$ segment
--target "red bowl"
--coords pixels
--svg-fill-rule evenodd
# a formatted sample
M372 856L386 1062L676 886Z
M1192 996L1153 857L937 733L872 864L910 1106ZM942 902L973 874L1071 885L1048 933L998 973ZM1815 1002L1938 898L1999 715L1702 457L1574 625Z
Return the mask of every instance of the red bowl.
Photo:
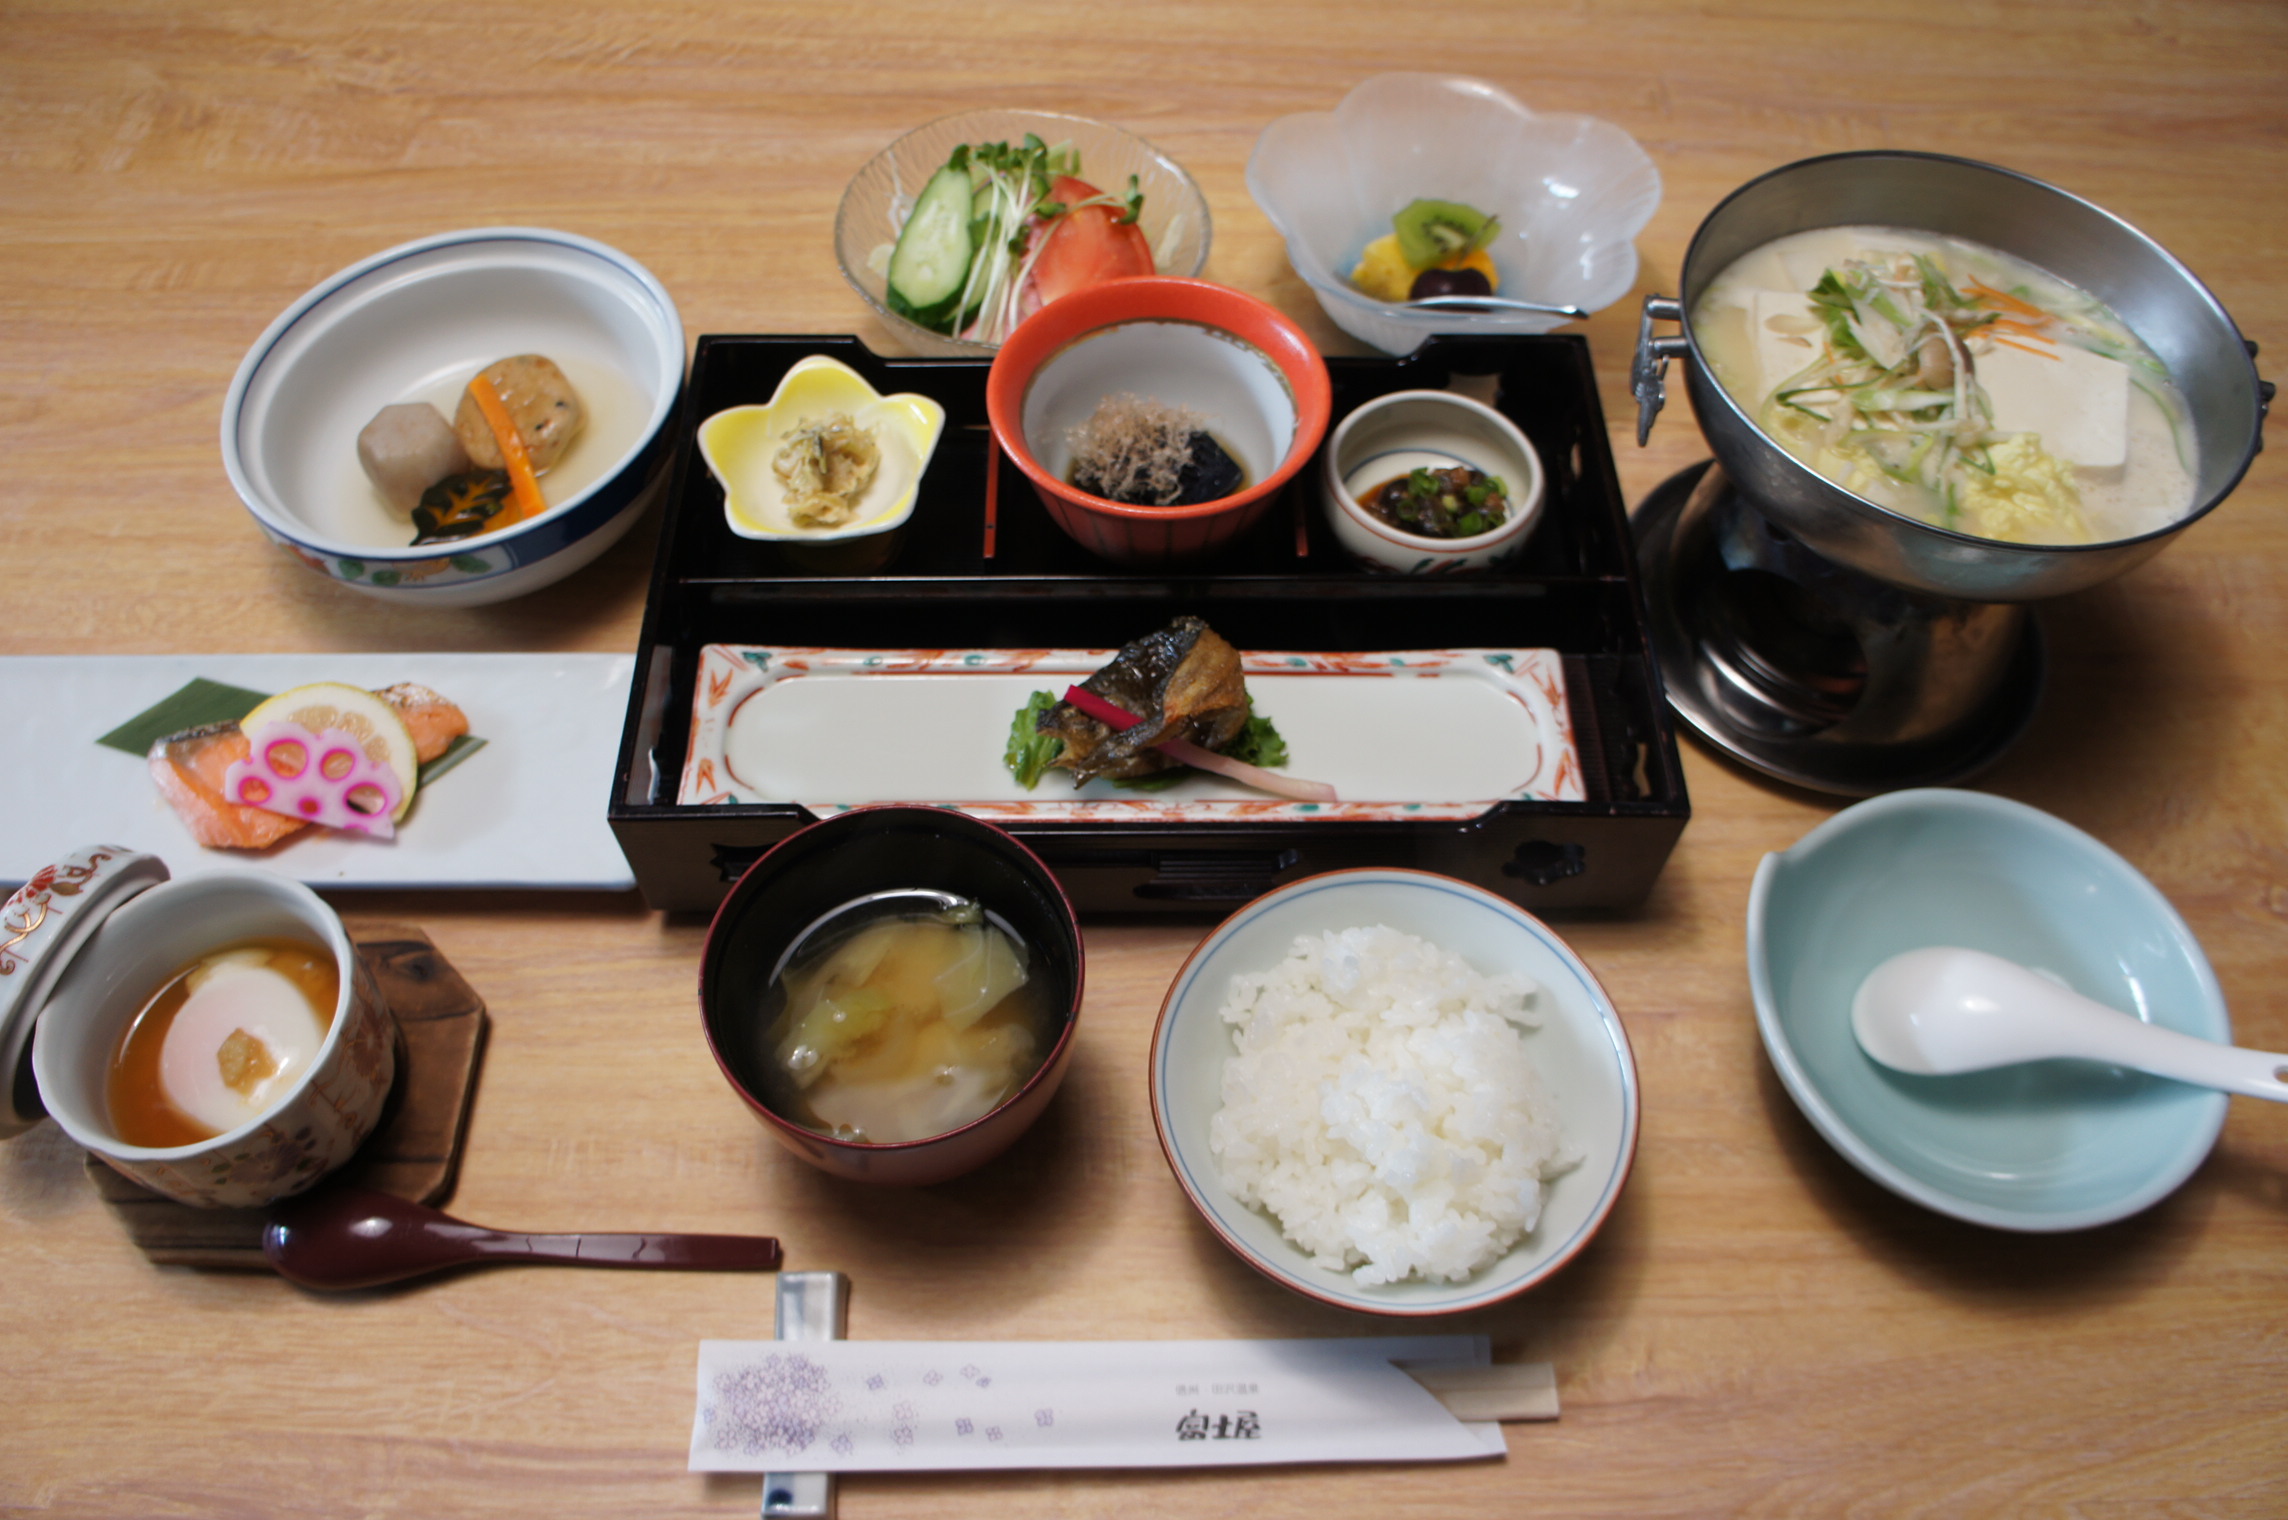
M1249 295L1204 281L1166 277L1140 277L1113 281L1061 297L1023 322L998 351L988 375L986 407L995 441L1029 478L1049 515L1063 531L1096 555L1121 563L1155 565L1202 558L1254 525L1312 456L1324 438L1331 410L1331 387L1325 360L1302 330L1284 314ZM1133 389L1169 404L1196 404L1186 393L1193 382L1229 386L1231 366L1252 370L1293 404L1292 429L1274 463L1267 458L1280 442L1274 419L1264 418L1262 461L1248 487L1228 497L1191 506L1159 507L1122 504L1079 490L1042 462L1027 434L1030 413L1036 434L1044 432L1037 414L1050 407L1078 420L1114 389ZM1209 361L1186 374L1182 353L1157 355L1149 364L1123 367L1119 383L1074 379L1072 397L1035 397L1035 381L1084 339L1134 323L1196 326L1221 341L1203 351ZM1198 406L1216 424L1229 422L1210 407Z
M781 841L746 871L715 914L703 952L699 990L706 1038L724 1078L775 1138L802 1159L836 1176L886 1185L924 1185L964 1174L1003 1152L1040 1116L1061 1083L1070 1059L1083 985L1083 948L1072 907L1053 875L1027 847L998 828L948 809L912 805L856 809L819 822ZM1006 920L1031 949L1033 974L1049 979L1051 1001L1061 1021L1042 1065L1011 1096L970 1124L926 1139L893 1143L854 1142L811 1129L777 1112L765 1098L761 1064L769 1059L760 1021L763 995L782 956L821 916L873 893L931 888L973 899Z

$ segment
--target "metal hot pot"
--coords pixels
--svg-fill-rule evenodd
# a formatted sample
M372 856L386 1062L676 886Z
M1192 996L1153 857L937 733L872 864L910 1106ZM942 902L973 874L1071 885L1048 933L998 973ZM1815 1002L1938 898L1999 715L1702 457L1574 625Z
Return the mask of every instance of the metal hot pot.
M1646 298L1632 375L1642 444L1664 402L1668 361L1683 360L1687 390L1715 461L1659 488L1636 514L1656 646L1674 706L1704 737L1754 768L1824 790L1860 794L1961 778L2001 753L2029 718L2040 686L2039 637L2022 604L2099 584L2149 558L2230 494L2259 448L2271 386L2258 378L2249 345L2214 296L2166 250L2111 213L2046 183L1994 165L1930 154L1879 150L1818 157L1779 168L1733 191L1702 222L1684 257L1679 296ZM2164 529L2091 545L2028 545L1978 538L1894 512L1832 484L1769 440L1715 378L1688 319L1707 286L1741 255L1787 234L1842 224L1912 228L1960 236L2024 258L2106 303L2165 362L2183 393L2198 454L2193 508Z

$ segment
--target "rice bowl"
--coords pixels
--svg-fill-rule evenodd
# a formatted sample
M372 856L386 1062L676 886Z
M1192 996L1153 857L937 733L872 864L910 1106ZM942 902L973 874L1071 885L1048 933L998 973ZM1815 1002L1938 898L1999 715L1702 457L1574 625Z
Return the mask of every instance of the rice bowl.
M1236 1048L1221 1074L1223 1104L1210 1121L1210 1140L1225 1188L1240 1202L1266 1207L1317 1268L1347 1272L1363 1287L1408 1280L1463 1282L1534 1229L1542 1213L1545 1182L1580 1161L1561 1135L1521 1027L1539 1024L1528 1009L1538 990L1514 972L1481 976L1462 957L1417 937L1377 925L1298 936L1286 959L1265 973L1234 975L1220 1014L1234 1029Z
M1633 1162L1640 1110L1634 1061L1618 1014L1586 965L1548 926L1498 894L1443 875L1402 869L1363 869L1308 877L1254 900L1209 933L1171 982L1154 1034L1147 1079L1155 1127L1175 1178L1208 1227L1248 1265L1290 1289L1335 1307L1404 1318L1453 1313L1501 1302L1544 1280L1581 1252L1612 1212ZM1542 1180L1546 1193L1533 1226L1459 1282L1415 1276L1392 1282L1361 1282L1351 1269L1317 1264L1268 1211L1237 1198L1225 1187L1210 1132L1223 1102L1223 1074L1239 1046L1221 1013L1237 977L1261 975L1280 963L1300 935L1380 925L1453 951L1481 976L1513 975L1534 983L1539 1028L1523 1036L1546 1091L1547 1117L1579 1160Z

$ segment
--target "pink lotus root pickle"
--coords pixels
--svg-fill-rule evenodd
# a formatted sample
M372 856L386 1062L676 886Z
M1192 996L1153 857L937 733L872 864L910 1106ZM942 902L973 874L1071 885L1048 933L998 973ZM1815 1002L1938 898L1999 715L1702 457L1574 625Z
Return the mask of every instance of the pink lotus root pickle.
M394 835L392 816L403 794L391 768L368 757L355 734L331 729L314 732L294 722L281 719L249 735L252 750L247 758L233 763L225 773L225 795L229 800L313 823L387 839Z

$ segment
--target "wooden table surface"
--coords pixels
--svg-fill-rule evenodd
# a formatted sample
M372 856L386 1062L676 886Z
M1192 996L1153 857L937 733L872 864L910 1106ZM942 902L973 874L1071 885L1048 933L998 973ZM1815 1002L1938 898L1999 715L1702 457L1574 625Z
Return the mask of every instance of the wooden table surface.
M1641 295L1672 291L1689 234L1724 193L1767 168L1824 151L1906 146L1999 161L2080 193L2151 233L2205 280L2249 336L2288 354L2288 11L2275 1L1854 6L1786 0L1750 7L1591 3L718 6L663 0L438 6L5 0L0 41L0 653L633 649L655 536L650 524L564 584L492 609L411 613L335 588L258 538L220 468L216 418L234 366L268 320L315 281L381 247L450 227L527 223L579 231L634 254L674 292L689 332L878 332L834 268L830 227L843 182L889 137L943 112L990 103L1072 110L1141 131L1196 174L1215 218L1209 276L1276 301L1335 352L1359 352L1320 315L1242 179L1260 127L1391 68L1471 72L1546 110L1595 113L1635 135L1666 180L1634 293L1586 323L1628 499L1705 454L1681 402L1638 450L1623 382ZM1645 1112L1635 1176L1596 1244L1537 1292L1452 1325L1559 1372L1562 1421L1509 1427L1507 1461L1448 1468L860 1477L844 1483L845 1515L1862 1514L2281 1515L2288 1500L2288 1112L2238 1099L2213 1157L2177 1195L2134 1220L2056 1239L1958 1225L1894 1198L1849 1168L1799 1117L1757 1043L1741 941L1751 871L1838 807L1686 750L1694 819L1645 905L1560 926L1610 988L1636 1045ZM773 1279L505 1270L334 1300L264 1278L151 1267L121 1234L52 1124L0 1146L0 1511L44 1515L752 1515L757 1483L685 1472L697 1342L771 1333ZM494 1225L776 1232L793 1265L853 1274L852 1334L877 1338L1193 1338L1374 1333L1254 1276L1195 1221L1153 1142L1142 1059L1163 988L1202 926L1090 925L1087 1010L1068 1086L1020 1148L967 1180L908 1194L841 1187L779 1152L729 1094L700 1040L693 989L703 922L651 913L635 895L392 893L337 898L348 917L421 924L487 1000L494 1021L455 1209ZM2028 737L1977 785L2052 811L2123 852L2185 912L2215 964L2245 1043L2287 1048L2288 476L2277 441L2223 508L2122 580L2042 607L2053 679ZM12 809L40 807L39 778L12 776Z

